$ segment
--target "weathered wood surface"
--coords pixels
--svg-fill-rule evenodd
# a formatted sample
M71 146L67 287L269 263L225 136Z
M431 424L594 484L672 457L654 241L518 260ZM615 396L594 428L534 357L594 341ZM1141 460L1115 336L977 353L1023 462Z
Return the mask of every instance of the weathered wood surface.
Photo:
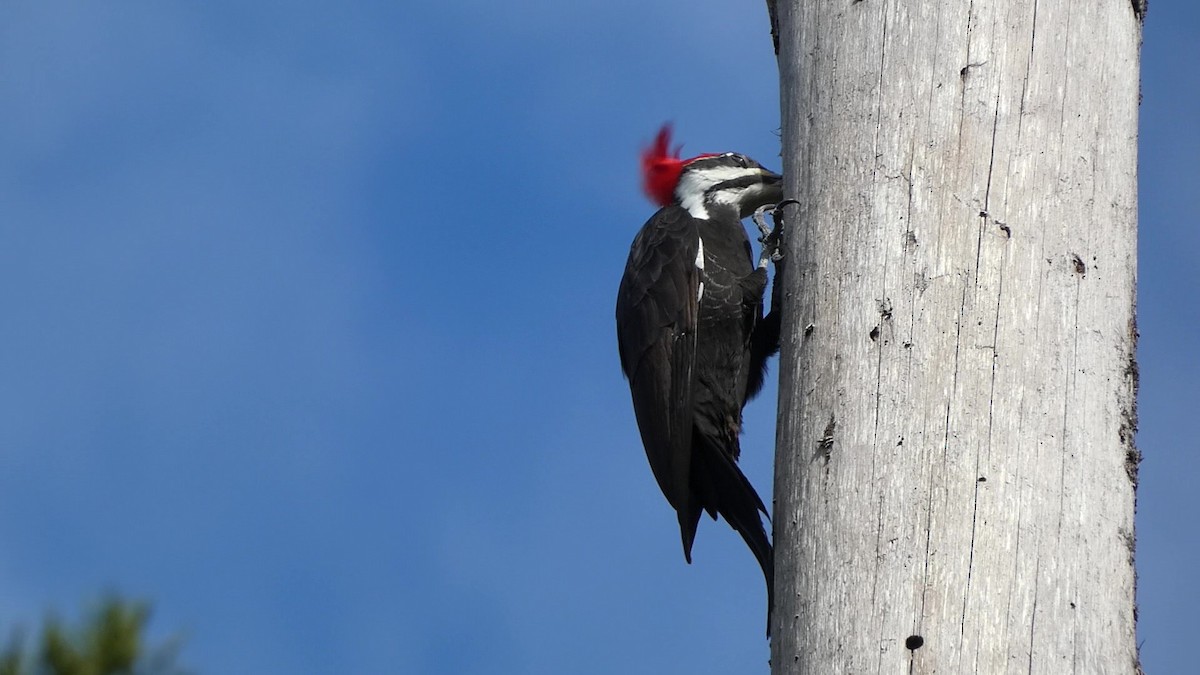
M1135 395L1136 157L1140 18L1130 0L902 2L898 0L778 0L785 168L789 194L802 202L787 209L789 255L774 516L777 577L772 673L901 673L1134 673L1136 666L1134 591Z

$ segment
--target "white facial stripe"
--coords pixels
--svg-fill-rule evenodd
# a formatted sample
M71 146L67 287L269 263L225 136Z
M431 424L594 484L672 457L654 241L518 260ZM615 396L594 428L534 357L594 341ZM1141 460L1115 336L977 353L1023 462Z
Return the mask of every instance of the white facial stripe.
M693 193L680 193L677 188L677 193L681 194L680 205L684 208L694 217L700 219L708 219L709 214L704 205L704 196L703 192Z
M680 203L693 217L706 219L710 216L704 205L705 193L715 185L739 178L762 175L762 169L731 166L714 166L709 168L688 170L684 171L676 188L675 193ZM744 187L732 188L713 195L715 202L726 204L737 205L745 191L749 189L763 189L759 184L750 188Z
M736 206L740 205L744 193L750 189L746 187L738 187L725 189L715 193L712 196L714 202Z
M735 166L723 166L719 165L702 169L694 170L688 173L708 181L707 182L709 186L717 183L752 175L754 176L761 175L761 170L757 168L751 168Z
M717 203L731 205L729 206L739 207L744 203L761 201L768 190L767 186L761 183L758 183L748 186L725 189L712 194L712 200Z

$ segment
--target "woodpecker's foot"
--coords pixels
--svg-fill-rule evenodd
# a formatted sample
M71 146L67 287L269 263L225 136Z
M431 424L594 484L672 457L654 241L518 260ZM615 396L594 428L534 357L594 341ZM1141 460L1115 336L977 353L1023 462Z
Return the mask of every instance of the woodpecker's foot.
M758 240L761 245L760 257L758 267L763 270L771 263L777 263L783 258L782 243L782 223L779 217L778 205L772 204L759 207L754 213L752 218L759 230L761 235ZM766 224L765 216L769 210L776 224L773 229ZM785 200L789 202L795 200Z
M786 199L772 206L772 214L778 223L779 218L782 216L781 211L786 206L794 204L800 206L800 201L793 199Z
M765 221L765 214L770 210L773 214L778 205L774 204L768 204L762 206L755 210L752 219L760 232L760 236L758 240L761 244L771 234L772 228L767 225Z

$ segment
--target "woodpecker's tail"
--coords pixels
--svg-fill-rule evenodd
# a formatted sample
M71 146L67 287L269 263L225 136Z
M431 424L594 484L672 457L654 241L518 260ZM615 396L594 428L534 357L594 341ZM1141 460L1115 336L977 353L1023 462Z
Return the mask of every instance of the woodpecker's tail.
M759 514L768 515L762 500L729 453L712 439L698 433L693 436L693 452L691 472L691 484L694 503L691 508L679 511L679 519L683 536L686 556L690 563L690 551L701 509L708 512L715 519L718 513L739 533L757 560L763 572L768 592L768 636L770 629L770 612L773 605L773 550Z

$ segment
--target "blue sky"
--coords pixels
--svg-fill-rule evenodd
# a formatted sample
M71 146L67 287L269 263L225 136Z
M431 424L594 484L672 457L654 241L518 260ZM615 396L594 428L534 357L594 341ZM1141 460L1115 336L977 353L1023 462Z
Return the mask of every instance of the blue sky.
M676 524L645 464L616 357L611 308L630 239L652 210L637 189L636 153L663 120L673 119L688 152L738 150L779 168L777 82L762 3L609 0L566 3L229 3L68 3L47 0L0 3L0 516L0 632L54 609L68 613L108 588L155 603L154 635L185 634L182 661L202 673L729 673L767 662L762 579L737 536L723 524L702 523L694 566L683 566ZM1149 13L1143 59L1140 279L1142 475L1138 516L1141 636L1148 672L1185 672L1199 630L1197 440L1189 425L1199 408L1197 234L1200 78L1200 9L1179 0L1155 0ZM769 490L772 427L773 390L748 411L744 466L764 495Z

